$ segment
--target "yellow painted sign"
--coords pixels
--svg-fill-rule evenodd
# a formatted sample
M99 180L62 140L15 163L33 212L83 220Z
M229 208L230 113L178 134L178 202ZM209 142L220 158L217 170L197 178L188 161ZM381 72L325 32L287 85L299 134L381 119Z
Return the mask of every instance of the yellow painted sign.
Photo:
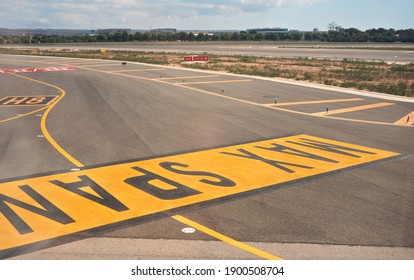
M0 106L46 106L51 104L56 101L59 97L60 96L54 95L46 95L44 96L9 96L5 97L0 100Z
M35 243L80 232L147 217L151 215L197 204L226 199L236 194L249 193L266 188L276 187L300 180L397 156L396 153L305 135L288 137L157 158L133 161L103 166L87 168L77 171L38 176L17 180L0 182L0 257L8 256L10 250Z

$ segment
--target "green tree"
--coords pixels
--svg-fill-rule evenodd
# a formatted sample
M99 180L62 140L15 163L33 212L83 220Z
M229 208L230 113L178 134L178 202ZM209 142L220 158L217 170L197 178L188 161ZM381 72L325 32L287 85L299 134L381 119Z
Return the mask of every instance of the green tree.
M198 41L205 41L205 37L206 38L204 33L202 32L201 32L197 34L196 39Z
M259 41L265 40L264 39L264 34L262 33L256 33L254 37L254 40Z
M194 33L193 32L189 32L187 37L188 41L194 41L196 37Z
M20 38L18 37L12 37L11 39L11 43L14 44L20 44L21 42Z
M244 41L251 40L251 35L245 31L241 31L240 34L240 40Z
M152 39L152 33L150 32L146 32L144 33L143 33L141 37L142 39L142 41L151 41Z
M234 41L239 41L240 39L240 33L238 32L233 32L232 37L231 35L231 40Z
M299 32L291 32L291 36L292 40L296 41L300 41L302 38L302 34Z
M305 40L308 41L312 41L313 39L313 35L316 33L312 32L306 32L304 36Z
M231 37L230 36L228 33L222 33L224 34L220 34L220 40L223 41L229 41Z

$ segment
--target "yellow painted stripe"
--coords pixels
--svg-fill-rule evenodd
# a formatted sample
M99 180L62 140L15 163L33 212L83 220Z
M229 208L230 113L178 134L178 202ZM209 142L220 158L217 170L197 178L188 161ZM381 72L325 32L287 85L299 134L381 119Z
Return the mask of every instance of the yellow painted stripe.
M409 126L414 125L414 111L406 115L394 123L394 124L401 125L407 125Z
M171 217L178 221L196 229L218 239L231 245L256 255L265 259L272 260L284 260L281 258L273 255L258 249L246 244L233 239L197 223L180 215L176 215Z
M82 164L74 158L61 147L53 138L49 133L46 126L46 120L50 111L51 111L56 104L64 98L65 94L66 94L64 90L54 85L38 80L37 80L20 75L13 73L9 73L9 74L22 78L26 79L30 81L46 85L47 86L54 88L61 92L61 94L57 100L56 101L56 102L49 106L47 108L41 119L41 129L43 134L50 144L67 159L71 162L76 166L79 167L83 167L83 164Z
M0 120L0 124L1 123L13 120L27 116L35 113L46 109L48 107L43 107L41 108L24 114L6 119Z
M94 64L97 64L97 63L93 61L90 58L89 60L78 58L69 58L63 57L61 58L57 57L54 59L48 59L32 60L28 62L36 63L40 63L55 64L59 63L60 64L73 64L90 63L94 62ZM107 61L103 61L98 64L103 64L115 63L117 61L113 61L109 60Z
M120 64L110 63L93 64L91 64L87 65L89 64L82 65L81 62L79 62L80 64L81 65L85 67L94 67L109 66L120 66ZM68 64L71 65L75 67L76 67L76 64L72 63Z
M83 62L85 61L78 58L68 58L64 57L60 58L57 57L53 59L49 59L33 60L29 62L38 63L45 63L49 64L62 63L75 63L78 61Z
M302 105L313 104L330 103L349 102L356 101L360 101L365 99L357 98L352 98L350 99L340 99L322 100L310 101L294 102L290 102L273 104L269 104L267 105L278 106L287 106Z
M360 106L353 107L335 110L329 111L327 112L325 111L311 114L314 115L319 116L332 115L337 114L350 112L364 110L369 109L382 107L387 106L393 105L396 103L392 103L385 102L381 103L378 103Z
M200 84L209 84L226 83L232 83L245 82L249 82L252 80L224 80L220 81L214 81L196 82L191 82L175 83L178 85L183 85Z
M166 80L183 79L188 79L199 78L203 78L216 77L220 75L206 75L204 76L190 76L176 77L160 78L156 78L152 80Z
M138 72L155 71L163 71L167 69L155 68L150 68L148 69L136 69L122 70L112 71L108 71L108 73L116 73L133 72Z
M60 58L62 59L56 58L52 59L46 59L32 60L28 62L39 63L39 62L46 63L54 63L61 62L62 60L66 61L71 59L65 58Z

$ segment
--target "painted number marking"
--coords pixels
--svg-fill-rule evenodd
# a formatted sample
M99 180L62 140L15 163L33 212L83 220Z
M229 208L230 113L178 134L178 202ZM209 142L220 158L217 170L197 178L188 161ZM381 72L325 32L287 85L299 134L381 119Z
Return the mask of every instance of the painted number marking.
M7 96L0 100L0 106L44 106L52 104L59 96L53 95L50 95L46 96Z
M0 257L5 256L12 250L22 246L108 225L114 226L119 222L138 219L166 211L215 200L223 200L237 194L253 192L265 188L275 188L286 183L397 156L396 153L305 135L287 137L214 149L151 159L133 161L125 163L89 168L73 172L65 172L9 181L0 182Z

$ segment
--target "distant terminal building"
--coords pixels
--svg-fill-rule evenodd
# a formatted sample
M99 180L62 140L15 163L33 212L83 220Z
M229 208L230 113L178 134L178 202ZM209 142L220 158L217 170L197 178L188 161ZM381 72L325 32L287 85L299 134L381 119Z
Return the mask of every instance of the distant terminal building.
M115 29L98 29L96 32L96 34L113 34L126 32L126 33L130 34L132 33L131 29L113 28Z
M289 32L288 28L282 28L276 27L274 28L261 28L251 29L247 29L247 32L252 33L264 33L262 34L274 33L278 34L283 33L287 33Z
M173 28L159 28L157 29L151 29L151 32L154 33L173 33L173 34L177 33L177 29Z

